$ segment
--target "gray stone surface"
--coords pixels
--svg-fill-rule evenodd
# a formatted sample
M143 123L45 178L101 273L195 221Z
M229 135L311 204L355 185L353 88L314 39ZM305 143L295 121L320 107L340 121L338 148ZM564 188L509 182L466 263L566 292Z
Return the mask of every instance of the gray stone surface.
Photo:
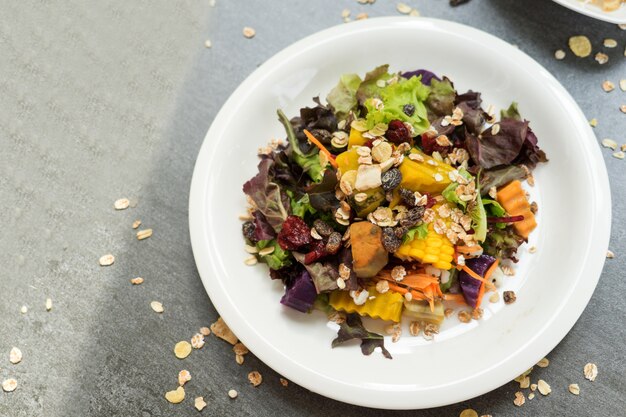
M238 367L229 346L214 338L183 362L172 357L175 342L189 338L200 326L210 324L217 316L198 277L190 247L187 218L188 189L196 154L213 117L234 88L262 62L297 39L340 22L343 8L375 16L396 15L395 2L380 0L373 5L360 5L354 0L264 2L219 0L213 9L207 0L81 2L74 0L60 2L24 0L2 2L0 18L0 321L0 379L16 377L20 385L14 393L0 393L0 416L143 416L198 415L191 398L176 407L163 400L164 392L175 387L177 371L186 367L193 375L187 389L188 397L203 395L210 405L202 414L218 416L321 415L374 416L386 414L325 399L292 384L283 389L276 374L251 355ZM493 416L624 416L626 389L626 368L623 351L626 335L622 321L626 313L624 270L626 266L624 162L613 158L604 150L613 193L613 228L611 244L617 258L608 261L592 301L572 331L550 355L551 365L532 374L549 382L554 392L547 398L536 398L517 410L512 402L516 388L512 383L476 399L439 409L389 414L425 416L456 415L467 406ZM626 100L626 93L601 91L602 80L626 78L626 59L622 56L626 34L613 25L591 20L545 0L475 0L454 10L443 0L405 0L424 15L468 23L518 45L550 70L570 91L588 117L598 117L597 135L624 142L625 115L617 110ZM554 49L565 47L569 35L587 33L597 48L605 36L617 39L621 46L609 52L610 62L602 67L590 59L553 60ZM130 226L136 218L155 230L152 238L138 243ZM599 376L594 383L582 379L582 366L589 361L599 364ZM266 381L256 389L247 384L247 371L258 369ZM7 355L12 346L20 347L25 356L21 364L11 366ZM137 207L115 212L112 201L127 195ZM98 257L112 252L117 260L112 267L98 267ZM249 41L240 34L243 26L254 26L258 35ZM159 316L148 307L151 300L163 301L165 312ZM567 392L568 383L579 382L582 394L577 398ZM136 275L146 278L143 286L131 287L128 280ZM235 401L226 396L230 387L241 393ZM46 313L44 305L49 296L54 308ZM206 38L213 40L213 49L203 47ZM26 314L19 313L22 305L29 306Z

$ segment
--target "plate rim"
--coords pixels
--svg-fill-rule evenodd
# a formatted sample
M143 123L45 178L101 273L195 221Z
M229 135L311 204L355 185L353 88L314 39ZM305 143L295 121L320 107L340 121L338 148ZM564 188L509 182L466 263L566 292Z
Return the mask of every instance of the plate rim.
M606 12L602 11L599 7L595 6L595 8L590 8L584 7L588 5L581 3L574 3L570 0L552 0L560 5L578 13L598 20L610 23L619 24L626 24L626 17L623 18L615 17L616 15L611 12ZM622 5L621 8L626 7Z
M498 388L512 379L501 377L465 391L462 395L448 396L449 400L428 402L408 400L401 403L372 400L369 396L355 395L355 392L381 392L370 387L356 386L307 372L302 375L297 372L301 367L272 350L265 340L261 340L245 322L241 323L234 318L237 312L230 297L219 285L219 280L211 280L219 270L212 262L220 263L220 259L209 260L210 254L204 218L207 212L205 195L210 185L209 173L212 160L216 155L209 139L223 129L222 125L228 121L230 110L238 105L239 96L272 72L272 68L284 59L297 52L336 37L374 27L409 25L425 28L436 23L438 30L461 31L490 40L491 46L503 47L536 69L549 82L553 94L577 114L573 117L585 132L583 145L588 152L596 169L589 172L599 197L593 200L592 206L598 245L605 253L609 243L611 219L611 198L607 170L593 133L580 108L564 87L540 64L528 55L495 36L478 29L451 21L431 18L383 17L334 26L312 34L288 46L274 55L249 75L230 96L217 114L204 139L196 160L191 184L189 200L189 219L190 237L195 261L205 289L216 309L242 341L257 357L274 370L296 383L318 394L344 402L362 406L387 409L410 409L427 408L447 405L473 398ZM533 353L523 366L518 366L519 374L548 353L567 335L586 307L593 293L601 274L606 257L594 254L589 258L593 250L589 249L586 254L589 260L584 273L594 278L577 285L563 304L561 312L568 306L566 317L560 316L558 327L555 332L553 316L540 331L548 341L539 344L536 337L532 339L533 346L540 354ZM516 350L507 360L523 354ZM406 397L413 395L415 391L406 391Z

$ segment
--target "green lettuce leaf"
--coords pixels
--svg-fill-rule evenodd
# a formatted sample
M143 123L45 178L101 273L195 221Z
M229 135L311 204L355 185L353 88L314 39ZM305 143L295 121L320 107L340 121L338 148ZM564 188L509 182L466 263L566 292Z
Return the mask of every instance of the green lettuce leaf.
M389 359L393 359L391 355L384 346L384 337L376 333L370 332L365 329L362 323L360 316L357 313L347 314L345 322L341 323L338 333L337 338L332 341L332 346L333 348L347 341L355 339L361 339L361 350L364 355L370 355L374 351L376 347L380 347L384 356Z
M449 202L456 204L465 210L467 206L467 202L461 200L456 193L456 190L459 185L457 182L451 182L442 192L442 196ZM458 171L461 176L468 180L473 180L473 176L463 168L460 168Z
M314 214L318 211L311 205L309 195L305 193L300 199L296 200L295 196L293 192L288 189L286 192L290 199L291 213L304 219L307 214Z
M516 102L512 102L508 109L504 110L505 109L501 110L501 119L510 118L510 119L521 120L521 116L518 110L518 106Z
M340 77L339 83L331 90L326 98L327 101L332 107L337 118L341 120L346 118L350 111L355 109L357 106L357 91L362 81L360 77L356 74L345 74Z
M414 240L415 239L425 239L428 234L428 226L425 222L421 224L413 227L409 229L403 238L403 244Z
M488 217L502 217L506 215L505 209L495 200L490 199L482 198L482 202ZM499 229L503 229L506 227L506 223L495 223L495 227Z
M456 282L458 278L458 270L455 268L453 268L449 270L450 276L448 281L444 284L445 283L440 283L440 288L442 292L447 292Z
M388 73L388 65L382 65L367 73L366 74L364 79L359 86L357 90L356 97L360 105L364 104L366 100L372 97L378 97L381 89L377 84L378 80L386 81L391 78L391 74Z
M292 261L291 259L290 252L282 249L276 240L272 239L273 240L262 240L256 243L257 250L260 250L272 246L274 247L274 251L270 255L259 256L260 261L267 264L271 269L277 270L287 266L291 265Z
M487 233L487 218L485 209L482 202L479 185L477 185L477 196L475 203L469 213L472 220L472 227L474 230L474 237L478 242L482 242L485 240ZM477 184L480 182L477 180Z

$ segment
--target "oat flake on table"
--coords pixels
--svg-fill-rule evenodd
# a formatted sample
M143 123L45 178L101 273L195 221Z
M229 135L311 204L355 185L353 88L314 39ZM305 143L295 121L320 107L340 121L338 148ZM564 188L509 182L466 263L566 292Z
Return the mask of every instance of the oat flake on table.
M2 389L6 392L10 392L14 391L17 387L17 380L13 378L5 379L2 383Z
M14 364L18 364L22 359L22 353L20 349L16 347L13 347L10 352L9 357L11 363Z
M203 397L196 397L194 401L194 406L198 411L202 411L207 405L208 404L204 401Z
M152 301L150 304L151 308L157 313L163 313L164 311L164 309L163 304L157 301Z
M583 370L585 378L589 380L590 381L595 381L596 378L598 374L598 370L596 365L592 363L588 363L584 366Z

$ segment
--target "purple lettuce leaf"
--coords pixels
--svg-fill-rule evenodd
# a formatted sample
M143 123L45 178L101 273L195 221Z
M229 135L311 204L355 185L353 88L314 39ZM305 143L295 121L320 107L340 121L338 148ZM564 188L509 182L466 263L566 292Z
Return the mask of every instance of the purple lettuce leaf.
M306 270L302 270L299 275L293 278L289 285L287 285L285 293L279 303L304 313L308 312L312 307L317 295L314 285L309 274Z
M459 275L459 282L464 299L468 305L474 308L477 306L478 296L482 282L472 277L466 271L461 271ZM483 277L486 272L495 261L494 257L487 255L481 255L480 257L466 260L465 262L466 266L477 274Z
M270 240L272 239L277 235L272 227L267 221L265 217L259 210L253 212L254 222L255 227L254 231L254 235L257 241L264 240Z
M492 168L501 165L506 165L510 164L517 158L520 153L528 132L528 122L509 119L504 119L499 122L499 130L495 135L492 127L491 127L482 132L480 136L466 135L466 139L467 149L474 163L485 169Z
M419 69L414 71L402 72L401 75L404 78L409 79L414 76L422 76L421 80L422 84L430 86L431 84L431 80L434 79L441 82L441 79L431 71L423 69Z
M280 231L282 224L289 214L289 198L281 189L279 185L272 181L270 174L270 169L274 166L274 161L269 158L263 158L258 166L258 174L243 185L243 190L255 203L258 209L264 216L267 222L276 232Z
M337 283L337 279L339 278L338 267L337 263L325 262L313 262L308 264L304 264L306 256L305 254L297 252L292 252L292 254L297 261L303 265L309 273L316 289L317 293L329 292L338 288Z
M347 341L355 339L361 339L361 350L363 354L369 356L374 351L376 347L380 347L384 356L389 359L393 359L391 355L384 346L384 337L376 333L370 332L365 329L362 323L360 316L356 313L346 315L346 319L342 324L341 322L337 337L332 342L332 346L333 348Z

